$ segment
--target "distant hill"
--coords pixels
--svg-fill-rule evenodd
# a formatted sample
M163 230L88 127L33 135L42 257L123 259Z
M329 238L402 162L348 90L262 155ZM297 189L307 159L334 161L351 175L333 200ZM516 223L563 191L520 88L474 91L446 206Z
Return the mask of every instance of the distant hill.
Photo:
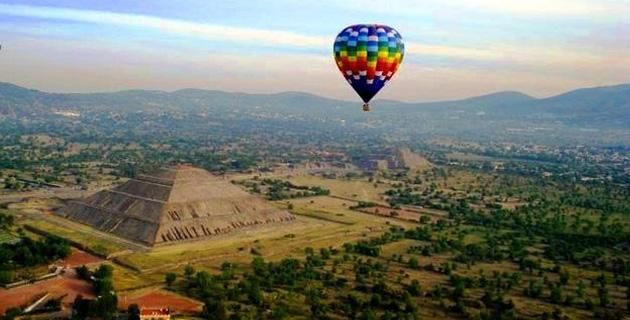
M513 105L518 105L536 100L536 99L520 92L512 91L504 91L495 93L458 100L427 103L416 103L415 106L429 106L436 105L442 107L447 105L463 107L478 107L483 108L506 107Z
M249 116L267 119L298 119L310 121L347 121L373 127L379 126L388 130L422 133L455 131L464 134L476 134L488 131L490 127L497 130L529 130L533 127L552 128L579 128L609 130L615 129L630 130L630 84L581 89L542 99L538 99L519 92L509 91L451 101L409 103L387 100L373 101L373 112L366 114L360 111L360 103L333 99L300 92L288 92L273 94L253 94L194 89L184 89L171 92L143 90L130 90L117 92L64 94L50 93L24 88L8 83L0 83L0 116L30 118L64 111L134 113L138 112L151 113L172 112L209 114L218 119L225 117Z
M535 106L536 110L542 112L548 112L558 116L588 118L589 121L596 122L611 120L617 122L622 126L630 127L630 84L574 90L560 95L544 99L538 100Z
M548 98L539 100L539 106L550 108L557 112L594 112L611 111L630 107L630 84L624 84L622 85L601 87L581 89L576 90Z

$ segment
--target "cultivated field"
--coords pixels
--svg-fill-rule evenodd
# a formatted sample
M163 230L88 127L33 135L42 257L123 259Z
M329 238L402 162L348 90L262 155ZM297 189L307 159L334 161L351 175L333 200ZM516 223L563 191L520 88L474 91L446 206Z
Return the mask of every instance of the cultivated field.
M88 266L92 266L103 262L103 259L83 251L72 248L72 252L69 256L62 260L60 264L72 268L84 265Z
M299 175L297 176L291 177L287 180L297 185L304 186L319 186L330 190L332 195L358 201L366 201L381 202L384 200L382 193L389 187L386 185L376 185L364 179L331 179L310 175Z
M121 294L119 297L119 308L125 310L131 304L136 304L148 308L167 308L174 310L178 313L187 313L191 314L200 312L202 308L202 304L194 299L187 298L171 292L163 290L145 290L127 294Z
M66 306L70 306L77 295L81 295L86 298L94 298L93 291L91 284L83 280L77 278L74 272L70 272L62 276L39 282L21 287L9 289L0 288L0 314L2 314L9 308L15 306L25 306L47 293L54 297L59 297L63 296L62 304Z

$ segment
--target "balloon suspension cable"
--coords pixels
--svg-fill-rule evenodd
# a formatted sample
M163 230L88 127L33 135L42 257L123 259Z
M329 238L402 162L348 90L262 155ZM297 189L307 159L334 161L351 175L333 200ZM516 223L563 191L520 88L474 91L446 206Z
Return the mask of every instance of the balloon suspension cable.
M370 111L370 107L368 103L364 103L363 106L363 111L368 112Z

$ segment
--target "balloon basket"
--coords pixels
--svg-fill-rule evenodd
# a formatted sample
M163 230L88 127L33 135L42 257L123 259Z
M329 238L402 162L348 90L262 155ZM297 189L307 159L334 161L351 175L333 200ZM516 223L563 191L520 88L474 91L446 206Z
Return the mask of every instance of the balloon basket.
M363 104L363 110L364 112L368 112L370 111L370 107L368 103L364 103L366 104Z

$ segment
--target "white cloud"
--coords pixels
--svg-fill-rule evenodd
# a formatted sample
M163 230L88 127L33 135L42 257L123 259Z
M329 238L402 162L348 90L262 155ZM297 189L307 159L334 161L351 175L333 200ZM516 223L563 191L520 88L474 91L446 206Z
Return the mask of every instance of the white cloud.
M411 15L422 13L438 12L442 13L468 11L525 16L553 16L557 17L574 16L583 16L587 17L602 16L608 18L612 16L619 17L626 17L630 12L630 2L626 0L450 0L446 1L440 0L389 0L386 6L366 6L364 0L338 0L334 3L340 7L356 10L379 13L390 13L402 15Z
M450 46L438 45L423 44L411 42L405 42L405 53L409 55L423 55L440 56L463 59L470 60L492 60L501 59L503 55L500 53L495 51L484 49L471 48Z
M166 32L199 37L209 39L242 42L255 42L259 44L307 47L329 46L331 38L311 36L284 31L269 30L235 27L192 22L136 14L118 13L104 11L84 10L38 6L0 4L0 14L47 19L55 19L108 25L147 28Z
M611 1L593 0L589 1L581 0L471 0L452 0L449 4L454 7L458 7L470 9L477 9L483 11L497 12L520 15L531 15L538 16L542 15L561 16L584 16L605 15L613 14L618 15L629 12L630 8L629 3L625 1Z
M2 50L5 59L0 60L0 80L20 83L54 91L95 91L134 88L176 89L183 87L194 87L263 92L298 90L353 99L354 94L342 80L328 54L287 54L282 51L262 53L256 52L240 52L236 54L213 52L211 60L203 50L188 50L184 48L162 48L158 41L144 47L132 44L123 47L107 44L107 38L90 41L69 41L53 37L46 39L21 37ZM407 55L417 57L406 61L394 84L386 89L380 97L413 100L429 100L474 95L478 93L510 89L518 89L544 95L579 86L587 86L630 81L630 53L626 49L614 51L604 48L589 48L587 43L570 47L565 43L551 44L544 46L494 44L483 48L429 44L406 41ZM281 31L224 26L132 14L33 6L0 4L0 14L126 27L136 27L213 40L223 40L255 45L265 44L272 47L285 47L330 48L332 38ZM439 68L423 64L421 59L427 56L445 57L446 63ZM515 1L499 4L499 10L532 11L525 5L517 6ZM22 26L13 26L4 21L0 26L1 32L24 31ZM492 0L475 0L475 6L484 3L498 11ZM25 33L46 34L47 30L39 27ZM557 4L565 0L548 0ZM474 61L484 62L475 67ZM574 14L583 9L572 9Z
M283 31L246 28L190 22L181 20L161 18L143 15L87 10L68 9L36 6L0 4L0 14L49 19L54 19L119 26L127 26L154 29L160 31L210 39L250 43L260 45L324 48L329 48L333 37L326 37L307 35ZM472 60L500 60L510 57L520 56L525 57L544 57L549 48L542 48L538 50L527 49L527 54L520 48L473 48L417 43L406 41L406 54L411 54L439 56ZM566 58L567 52L555 52L554 56L562 55ZM492 2L489 0L475 0L479 2ZM576 55L570 52L569 58Z
M49 19L55 19L107 25L147 28L164 32L197 37L214 40L232 41L241 43L274 47L287 46L291 47L330 48L333 37L327 37L308 35L285 31L257 29L200 23L142 15L101 11L70 9L39 6L0 4L0 14ZM548 64L581 61L593 61L601 58L602 53L583 53L579 47L574 50L559 48L518 46L518 48L498 45L492 47L480 48L429 44L406 41L406 55L426 55L467 60L506 62L516 62L529 65L543 63ZM538 0L522 1L510 1L475 0L470 3L498 8L528 11L529 6L539 8L527 3L538 3ZM541 7L560 7L565 0L545 0ZM572 10L578 10L587 9L576 4ZM464 0L453 0L457 3Z
M238 55L215 53L210 60L205 53L188 51L184 49L118 48L98 41L88 42L76 40L47 40L23 37L14 41L3 54L4 59L0 59L0 81L6 81L50 91L87 92L135 88L173 90L186 87L253 92L305 91L327 96L356 100L355 93L341 77L330 57L312 54L259 54L251 53ZM603 85L627 81L626 75L630 73L630 64L619 63L625 58L619 55L616 61L597 61L573 63L566 61L560 66L550 64L545 67L505 68L494 68L490 71L459 67L433 67L421 64L405 64L392 81L378 97L411 101L452 99L503 90L521 90L539 96L545 96L579 87Z

